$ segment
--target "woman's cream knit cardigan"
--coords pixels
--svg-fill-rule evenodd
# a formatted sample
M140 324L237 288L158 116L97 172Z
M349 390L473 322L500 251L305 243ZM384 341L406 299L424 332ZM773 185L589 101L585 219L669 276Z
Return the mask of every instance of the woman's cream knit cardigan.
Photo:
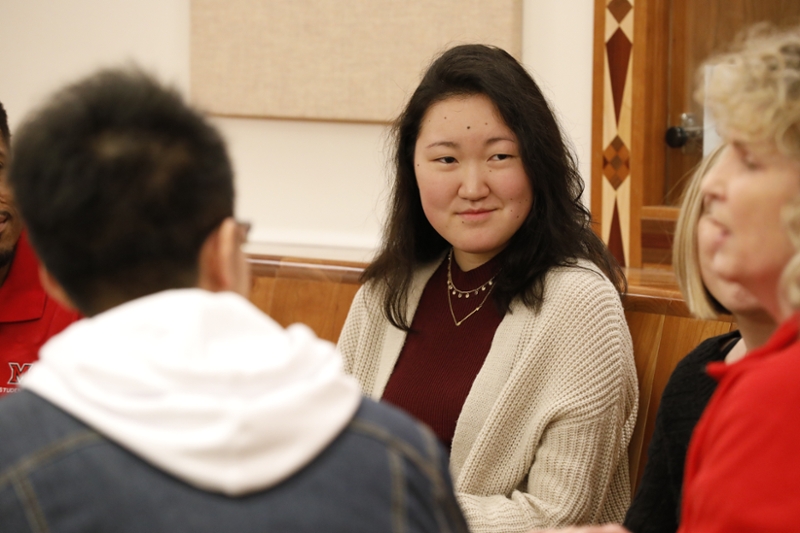
M473 532L515 533L537 528L589 523L621 522L630 501L627 447L635 424L638 392L631 340L618 294L612 284L591 263L581 261L577 267L552 269L545 281L544 303L537 313L515 301L497 329L489 353L472 386L459 417L453 438L450 465L458 497ZM367 395L380 399L405 340L405 333L391 326L383 315L380 295L373 284L362 286L353 303L339 341L347 371L357 377ZM413 316L423 289L439 263L422 267L413 279L409 300L409 316ZM462 330L469 335L469 323Z

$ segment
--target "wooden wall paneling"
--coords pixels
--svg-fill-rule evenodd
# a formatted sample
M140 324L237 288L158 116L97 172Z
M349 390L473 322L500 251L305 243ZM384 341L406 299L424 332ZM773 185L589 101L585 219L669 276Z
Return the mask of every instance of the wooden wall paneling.
M267 315L272 315L272 305L275 286L275 278L262 275L257 276L253 276L249 298L252 303Z
M633 86L633 132L631 167L635 180L633 186L639 191L639 195L634 201L638 208L644 205L662 205L664 196L664 170L665 144L664 139L667 123L666 91L669 79L668 54L670 10L671 0L641 0L638 4L634 45Z
M252 256L247 258L250 266L252 278L250 295L249 296L250 301L266 314L271 316L272 312L272 304L274 293L276 275L280 264L278 260L271 258Z
M634 344L634 354L639 385L639 405L637 422L629 446L629 465L632 489L635 490L642 473L646 455L645 442L649 442L649 436L645 441L645 430L650 404L653 399L652 390L659 348L663 331L664 315L642 312L626 312L626 317Z
M709 20L697 21L688 16L689 7L685 1L673 0L669 18L672 38L669 43L669 83L664 94L665 103L667 107L667 122L664 127L680 126L682 113L691 113L702 123L702 108L695 104L692 96L695 88L695 65L686 55L693 47L692 40L696 31L706 34ZM685 182L692 170L700 161L702 154L702 148L698 147L688 152L683 149L670 148L661 143L665 158L663 167L664 181L661 203L669 205L678 205L685 187Z
M310 327L321 338L332 340L330 321L331 309L335 302L335 295L336 289L335 284L308 280L277 278L271 316L284 327L300 322Z
M262 257L250 260L254 273L254 285L250 300L284 327L299 322L307 324L319 337L333 342L337 341L351 303L360 285L359 277L364 265L345 263L332 265L322 261ZM271 286L265 279L271 278Z
M678 207L666 206L642 206L641 211L642 255L643 266L648 267L668 265L672 265L672 249L676 224L679 212Z
M602 173L603 159L602 133L603 129L604 76L602 74L604 69L605 55L604 43L605 11L606 0L595 0L594 5L593 71L592 104L591 165L591 196L590 205L595 233L606 241L603 235L601 217L604 212L602 188L604 184Z
M779 28L800 23L800 2L793 0L637 0L595 0L595 18L593 104L592 212L599 226L598 233L619 259L619 245L613 238L621 230L629 245L624 264L630 267L641 267L645 263L664 264L671 260L668 240L642 230L642 221L647 207L678 204L687 179L700 159L700 150L694 151L668 148L664 140L667 127L680 125L681 113L693 112L698 123L703 123L702 107L693 100L698 81L698 68L709 55L727 48L736 34L756 22L768 20ZM603 173L609 174L606 153L613 121L608 111L610 85L607 81L608 37L614 24L608 13L627 3L633 5L632 43L632 114L629 154L630 185L629 228L625 228L622 218L614 225L616 211L621 205Z
M695 101L694 94L702 80L698 71L700 67L709 57L728 49L737 36L755 23L767 21L778 27L792 26L800 22L800 2L795 0L672 0L672 37L670 43L670 80L667 98L668 103L669 125L680 124L680 115L685 112L693 113L701 124L703 119L703 105ZM665 187L666 203L674 205L678 203L688 176L701 159L702 151L698 148L687 153L679 149L667 149L666 180Z

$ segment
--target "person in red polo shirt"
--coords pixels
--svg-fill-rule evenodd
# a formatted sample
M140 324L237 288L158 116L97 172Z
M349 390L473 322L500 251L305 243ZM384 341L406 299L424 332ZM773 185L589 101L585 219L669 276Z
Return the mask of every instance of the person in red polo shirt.
M46 294L40 284L38 271L39 267L36 256L27 239L20 216L14 205L13 197L6 180L10 141L10 134L5 110L0 102L0 396L16 390L19 379L38 358L39 348L50 338L81 317L78 313L64 308Z

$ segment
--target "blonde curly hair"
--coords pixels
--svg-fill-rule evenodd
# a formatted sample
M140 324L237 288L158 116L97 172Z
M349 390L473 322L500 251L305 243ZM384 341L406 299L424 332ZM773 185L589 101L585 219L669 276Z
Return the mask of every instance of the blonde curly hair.
M771 26L762 24L752 28L740 36L731 52L712 58L705 64L714 66L705 87L698 89L696 97L708 107L723 137L735 134L747 142L772 142L783 154L800 160L800 26L780 32ZM784 268L780 282L784 297L793 309L800 309L800 197L789 201L782 214L788 234L798 252Z
M705 64L714 66L704 87L700 84L696 96L701 103L705 100L705 104L710 111L723 137L727 137L733 132L747 142L771 141L786 155L800 157L800 25L789 30L779 31L768 25L760 24L741 34L730 52L710 58Z

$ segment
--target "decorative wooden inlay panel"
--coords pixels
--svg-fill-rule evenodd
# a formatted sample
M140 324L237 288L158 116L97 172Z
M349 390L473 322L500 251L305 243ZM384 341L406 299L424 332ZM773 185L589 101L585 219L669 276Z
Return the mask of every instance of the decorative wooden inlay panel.
M631 144L633 37L634 0L605 0L605 14L602 18L602 29L596 28L604 35L602 85L602 166L593 170L600 173L602 182L598 192L603 196L601 202L592 204L600 207L603 213L595 213L595 218L601 221L600 234L619 262L626 266L630 265L631 237L630 233L631 207L630 202Z

